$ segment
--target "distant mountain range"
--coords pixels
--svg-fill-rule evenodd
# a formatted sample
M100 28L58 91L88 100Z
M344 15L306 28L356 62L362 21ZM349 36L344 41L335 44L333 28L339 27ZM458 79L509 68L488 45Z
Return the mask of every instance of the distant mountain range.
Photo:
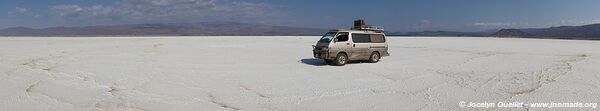
M202 22L200 23L176 23L154 24L136 24L118 25L96 26L74 27L55 27L36 29L24 27L18 27L8 28L0 30L0 36L161 36L165 35L174 36L318 36L323 34L329 30L324 29L306 28L296 27L278 26L230 22ZM464 36L487 37L507 37L530 38L572 39L577 39L600 40L600 24L593 24L581 26L565 26L546 28L507 29L490 30L475 32L432 31L414 32L385 32L389 36Z
M462 32L440 31L434 31L412 32L397 32L389 33L386 35L409 36L464 36L487 37L504 37L527 38L536 38L559 39L577 39L596 40L600 40L600 24L590 24L592 25L574 26L565 26L546 28L536 28L514 29L487 30L486 31L474 32Z
M290 36L321 35L328 30L322 29L306 28L282 26L277 26L254 24L230 22L203 22L201 23L177 23L155 24L137 24L119 25L97 26L73 27L54 27L37 29L22 27L14 27L0 30L0 36L119 36L123 35L132 36L158 36L162 35L183 36L276 36L281 35Z
M531 34L525 32L519 29L502 29L497 32L491 35L491 36L500 37L522 37L531 36Z
M585 39L600 40L600 24L590 24L592 25L576 26L565 26L546 28L538 28L516 29L503 29L489 36L500 37L510 37L533 38L543 38L566 39Z
M396 32L386 33L386 35L401 36L468 36L483 37L488 36L495 33L495 32L499 30L485 30L487 31L469 32L465 32L447 31L431 31L413 32Z

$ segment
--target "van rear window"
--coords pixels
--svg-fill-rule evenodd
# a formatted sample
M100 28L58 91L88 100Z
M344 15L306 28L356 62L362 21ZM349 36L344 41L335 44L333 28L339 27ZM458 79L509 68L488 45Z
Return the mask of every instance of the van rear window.
M385 41L385 39L383 35L377 34L373 34L371 35L370 36L370 41L373 43L384 43Z

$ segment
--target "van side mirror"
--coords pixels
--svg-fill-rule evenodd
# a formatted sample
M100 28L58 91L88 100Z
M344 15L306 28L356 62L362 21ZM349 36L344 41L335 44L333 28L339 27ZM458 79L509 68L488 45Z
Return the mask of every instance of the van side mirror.
M338 40L337 36L335 39L334 37L333 43L336 43Z

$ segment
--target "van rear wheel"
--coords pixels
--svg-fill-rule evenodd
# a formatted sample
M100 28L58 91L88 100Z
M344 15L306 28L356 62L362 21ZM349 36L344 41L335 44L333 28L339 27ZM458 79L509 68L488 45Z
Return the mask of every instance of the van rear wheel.
M369 60L370 63L377 63L380 59L380 54L377 52L373 52L370 57Z
M347 55L343 53L341 53L337 54L337 55L334 61L333 60L334 64L334 65L341 66L345 65L347 63L348 59Z

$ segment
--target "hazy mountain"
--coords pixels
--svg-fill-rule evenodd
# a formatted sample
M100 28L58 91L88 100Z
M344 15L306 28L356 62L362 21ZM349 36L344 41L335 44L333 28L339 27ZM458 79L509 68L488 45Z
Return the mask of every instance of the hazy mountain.
M590 24L592 25L576 26L565 26L546 28L537 28L515 29L488 30L476 32L462 32L440 31L434 31L412 32L398 32L388 33L388 35L409 36L465 36L488 37L488 36L495 37L509 37L532 38L539 38L562 39L579 39L596 40L600 40L600 24Z
M489 31L491 30L484 30L486 31L472 32L462 32L444 31L432 31L414 32L395 32L389 33L386 35L403 36L474 36L476 37L487 36L494 33L494 32L498 30Z
M253 24L230 22L203 22L199 23L178 23L156 24L136 24L120 25L98 26L72 27L56 27L37 29L22 27L9 28L0 30L0 36L107 36L128 35L135 36L158 35L167 35L190 36L258 36L281 35L291 36L302 35L320 35L327 31L323 29L304 28L294 27Z
M531 34L524 32L518 29L502 29L500 30L490 36L499 37L515 37L526 36L530 36Z
M491 36L500 37L512 37L535 38L546 38L569 39L589 39L600 40L600 24L590 24L592 25L576 26L565 26L546 28L539 28L517 29L504 29L499 31Z
M254 24L231 22L203 22L199 23L177 23L155 24L135 24L119 25L97 26L73 27L55 27L38 29L23 27L18 27L8 28L0 30L0 36L158 36L162 35L185 36L276 36L274 35L289 36L321 35L328 30L322 29L306 28L282 26L277 26ZM472 36L485 37L489 36L496 37L511 37L534 38L546 38L569 39L591 39L600 40L600 24L593 24L581 26L565 26L546 28L509 29L493 30L488 30L476 32L463 32L441 31L406 32L388 32L387 35L404 36Z

